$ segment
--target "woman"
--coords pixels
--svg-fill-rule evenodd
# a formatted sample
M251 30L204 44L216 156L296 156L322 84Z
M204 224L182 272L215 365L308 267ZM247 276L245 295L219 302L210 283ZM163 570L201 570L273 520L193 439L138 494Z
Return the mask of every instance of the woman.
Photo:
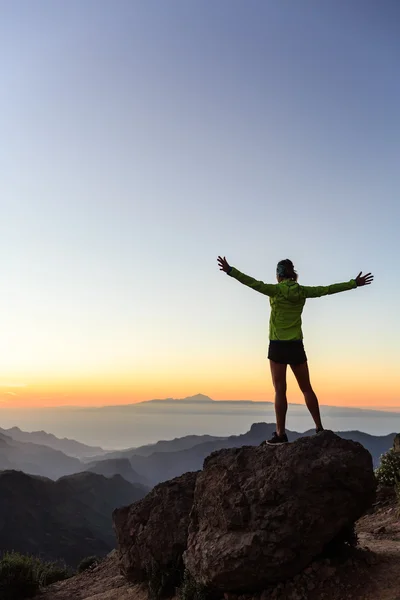
M301 323L301 315L307 298L314 298L341 292L370 284L374 280L370 272L362 277L362 272L354 279L344 283L339 283L328 286L302 286L297 283L298 276L291 261L287 259L278 262L276 272L278 284L266 284L242 273L235 268L229 265L225 258L218 256L218 262L220 269L243 284L261 293L270 297L271 310L269 332L270 343L268 355L275 395L276 431L267 443L271 445L287 444L288 440L285 430L287 408L286 387L286 371L289 363L304 396L306 405L316 425L316 433L323 430L320 414L318 400L313 390L310 382L307 358L304 350Z

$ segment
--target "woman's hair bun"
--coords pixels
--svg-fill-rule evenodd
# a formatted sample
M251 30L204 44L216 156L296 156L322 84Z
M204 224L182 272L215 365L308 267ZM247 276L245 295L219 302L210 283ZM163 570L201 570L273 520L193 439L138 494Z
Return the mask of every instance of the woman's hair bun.
M277 267L277 275L282 278L297 281L298 276L294 268L293 262L289 259L285 259L278 262Z

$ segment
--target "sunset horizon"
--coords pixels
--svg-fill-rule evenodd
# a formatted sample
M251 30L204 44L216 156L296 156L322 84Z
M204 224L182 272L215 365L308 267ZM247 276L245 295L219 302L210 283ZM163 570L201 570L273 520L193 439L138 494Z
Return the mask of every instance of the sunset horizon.
M102 390L96 393L94 384L87 384L78 383L68 391L50 393L49 388L43 388L38 385L29 385L17 384L4 392L4 387L0 385L0 416L3 409L21 409L96 408L132 405L158 400L163 401L173 400L175 401L191 399L199 395L206 396L216 402L233 402L274 403L274 393L271 386L263 386L267 389L270 388L269 393L264 390L250 394L234 392L229 393L200 391L196 388L187 392L180 387L175 388L176 392L172 389L171 393L136 394L128 390L124 391L119 390L117 385L101 386ZM338 392L318 393L320 405L325 406L355 408L368 410L395 411L400 410L400 402L394 398L391 403L389 399L384 402L378 402L371 390L366 390L364 396L361 392L356 396L346 397ZM288 404L304 405L304 400L295 383L289 381L288 390ZM365 398L371 398L368 403Z
M388 24L388 13L372 8L359 12L354 5L297 5L227 2L191 5L154 3L70 3L64 7L39 1L40 7L4 5L0 24L2 56L6 57L0 111L5 116L3 165L1 182L2 232L0 238L3 289L0 299L0 409L124 404L157 398L190 396L200 390L216 399L273 400L268 358L270 299L249 289L219 270L216 257L223 255L236 270L273 285L276 281L278 260L291 259L302 286L326 286L354 281L360 271L374 274L373 284L322 298L307 298L301 323L312 383L321 405L400 407L398 281L393 271L399 251L398 88L393 77L399 40ZM288 369L288 401L301 403L304 399Z

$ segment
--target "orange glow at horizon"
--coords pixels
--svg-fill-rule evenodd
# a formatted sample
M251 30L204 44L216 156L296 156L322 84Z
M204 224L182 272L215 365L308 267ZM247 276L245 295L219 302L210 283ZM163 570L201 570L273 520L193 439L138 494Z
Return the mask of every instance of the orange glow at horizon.
M159 372L156 377L145 372L140 376L134 377L130 374L77 377L68 376L58 377L31 376L23 378L22 375L5 378L0 383L0 408L31 408L73 406L98 406L136 403L157 398L182 398L201 393L209 396L215 400L238 400L273 401L274 393L269 373L265 368L254 368L246 371L232 368L224 372L204 373L186 371L185 376L179 376L175 373ZM347 372L341 369L339 378L327 370L320 369L312 371L312 382L321 405L329 405L353 407L393 408L400 407L400 375L393 374L391 380L382 378L378 371L374 377L365 378L363 372L355 373L354 368ZM290 370L288 376L288 403L303 403L303 397Z

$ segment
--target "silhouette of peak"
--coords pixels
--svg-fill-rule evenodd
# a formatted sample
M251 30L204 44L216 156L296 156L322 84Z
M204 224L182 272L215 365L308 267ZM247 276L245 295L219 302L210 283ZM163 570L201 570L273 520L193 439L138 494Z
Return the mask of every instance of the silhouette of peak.
M258 423L254 423L251 425L250 432L252 434L263 434L267 435L269 432L269 428L270 430L269 424L268 424L264 422L260 422Z
M162 399L155 399L144 402L148 403L172 402L191 403L214 403L215 401L211 398L201 393L195 395L183 398L178 398L180 399L170 397Z
M183 399L184 401L199 402L214 402L214 400L207 396L203 394L200 393L195 395L187 397Z

